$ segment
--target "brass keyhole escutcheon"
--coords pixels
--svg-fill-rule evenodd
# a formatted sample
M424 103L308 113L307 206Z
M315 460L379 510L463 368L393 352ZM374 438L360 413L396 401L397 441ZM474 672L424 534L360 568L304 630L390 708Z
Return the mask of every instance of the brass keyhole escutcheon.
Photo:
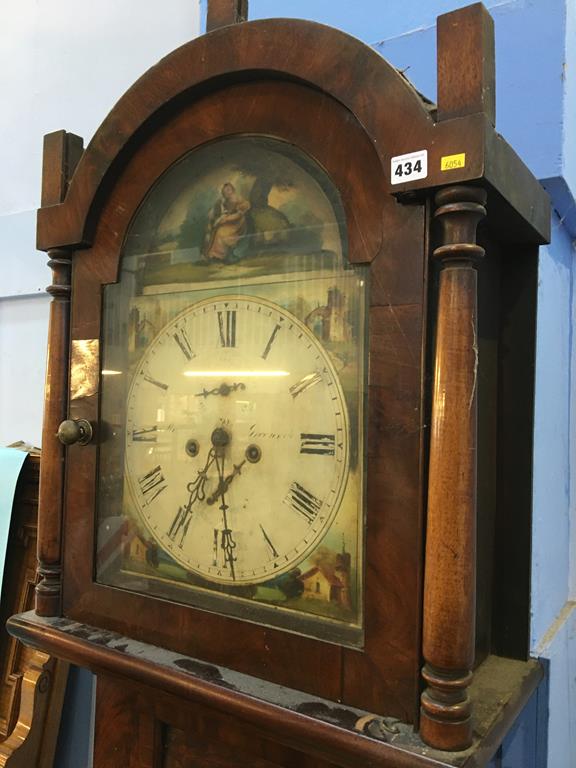
M89 443L93 436L93 431L91 423L84 419L70 419L62 422L59 427L57 435L61 443L67 446L77 443L81 445L85 445Z

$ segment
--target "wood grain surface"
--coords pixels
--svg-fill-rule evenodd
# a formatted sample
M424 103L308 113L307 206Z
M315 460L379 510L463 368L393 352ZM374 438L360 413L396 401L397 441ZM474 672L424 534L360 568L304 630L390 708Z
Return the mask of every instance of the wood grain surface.
M484 256L484 250L476 244L477 223L485 216L486 191L475 187L449 187L437 193L435 215L443 228L440 243L433 255L441 264L437 311L435 365L430 446L423 629L424 678L428 686L422 695L421 732L425 741L438 749L463 750L472 744L471 706L468 694L475 654L476 576L477 414L478 340L476 262Z
M16 487L4 566L0 615L0 624L3 628L0 634L0 765L9 768L52 768L53 764L68 673L68 664L25 645L7 633L5 626L7 619L13 614L31 610L34 606L37 560L36 556L39 476L40 458L39 454L31 454L26 458Z
M314 23L282 19L236 24L246 16L246 0L212 0L208 14L209 34L179 48L147 73L120 99L83 154L79 138L60 132L47 138L42 206L38 218L38 247L50 251L53 277L41 498L39 614L59 614L327 699L417 724L423 624L426 690L422 700L422 734L431 745L463 750L471 739L468 689L474 657L474 624L477 324L475 259L482 254L474 236L487 194L491 236L496 242L540 243L549 235L549 207L543 191L513 151L494 131L493 29L481 4L441 17L438 28L439 103L437 112L378 54L349 36ZM102 289L117 280L122 246L131 219L150 188L168 167L192 150L220 137L243 134L272 136L298 146L325 169L340 192L346 215L350 262L369 268L370 373L368 391L365 647L352 649L100 585L94 582L95 519L99 441L67 449L65 487L63 450L54 438L57 426L66 415L99 423L99 391L66 402L69 340L100 343ZM115 673L142 683L133 689L107 675L107 654L46 633L42 641L99 668L95 765L156 768L209 759L215 764L308 765L270 746L260 750L256 725L238 737L248 720L267 731L287 716L285 734L298 729L300 755L313 755L312 767L444 764L369 743L287 715L248 705L227 722L188 703L182 710L197 726L192 736L178 710L182 681L163 675L148 689L138 659L123 659ZM391 185L390 158L423 148L428 152L428 177ZM438 189L436 219L444 222L442 240L434 255L442 264L437 296L428 286L432 196ZM445 171L441 158L457 153L466 157L462 166ZM428 489L426 584L423 579L424 515ZM220 709L237 706L232 693L219 691ZM429 423L429 370L434 370L433 413ZM218 732L218 744L204 731L210 722ZM175 699L158 692L173 684ZM72 316L68 329L69 287L72 291ZM62 550L65 587L60 601ZM499 448L508 443L494 428ZM483 189L459 185L479 180ZM436 334L436 365L430 350ZM430 439L429 489L426 463Z
M36 590L36 608L40 615L59 615L61 610L61 567L65 449L57 438L58 427L66 417L67 410L71 253L69 249L55 248L49 251L48 265L52 270L52 283L46 290L52 297L49 313L48 337L49 353L47 358L42 439L43 451L40 474L38 533L38 568L39 580ZM82 142L77 136L60 131L45 136L43 162L42 205L48 208L62 203L66 196L70 179L80 157Z
M295 83L262 82L236 85L186 106L145 140L119 176L101 212L93 247L75 253L71 339L100 339L102 286L117 279L121 249L126 229L145 194L162 172L189 150L220 135L265 133L298 145L328 172L341 194L346 216L351 262L370 264L371 377L368 395L368 421L372 426L368 449L368 518L366 563L366 641L364 650L344 651L340 646L117 590L94 583L94 522L98 451L96 443L68 448L64 609L65 615L93 624L97 624L192 655L332 699L339 699L414 721L419 690L423 471L422 420L426 245L425 205L401 205L384 193L386 174L374 150L374 143L348 111L332 99ZM99 393L70 402L70 416L99 423Z

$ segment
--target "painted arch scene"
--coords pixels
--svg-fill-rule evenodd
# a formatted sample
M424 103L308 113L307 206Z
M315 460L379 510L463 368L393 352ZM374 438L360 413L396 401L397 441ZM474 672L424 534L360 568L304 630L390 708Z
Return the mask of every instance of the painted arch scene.
M268 275L342 267L345 245L343 212L338 195L325 173L301 151L279 140L260 137L240 137L221 140L193 151L169 169L160 179L144 201L131 227L124 249L124 257L135 257L141 287L190 284L198 281L236 279L246 280Z

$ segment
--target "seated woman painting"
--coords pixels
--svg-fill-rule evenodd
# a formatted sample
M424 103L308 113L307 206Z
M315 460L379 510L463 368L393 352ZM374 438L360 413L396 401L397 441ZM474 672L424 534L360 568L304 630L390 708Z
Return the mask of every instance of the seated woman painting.
M228 261L234 258L234 250L240 240L247 230L246 214L250 208L250 203L238 194L233 184L227 182L222 186L220 199L215 203L208 215L208 224L204 244L203 255L206 260L213 261Z

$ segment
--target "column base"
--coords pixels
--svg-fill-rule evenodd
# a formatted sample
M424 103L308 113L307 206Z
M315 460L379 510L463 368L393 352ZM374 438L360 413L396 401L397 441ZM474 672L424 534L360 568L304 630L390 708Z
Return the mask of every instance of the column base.
M459 721L452 721L440 720L433 718L421 707L419 733L424 742L435 749L446 751L462 751L468 749L472 743L472 721L470 717Z

